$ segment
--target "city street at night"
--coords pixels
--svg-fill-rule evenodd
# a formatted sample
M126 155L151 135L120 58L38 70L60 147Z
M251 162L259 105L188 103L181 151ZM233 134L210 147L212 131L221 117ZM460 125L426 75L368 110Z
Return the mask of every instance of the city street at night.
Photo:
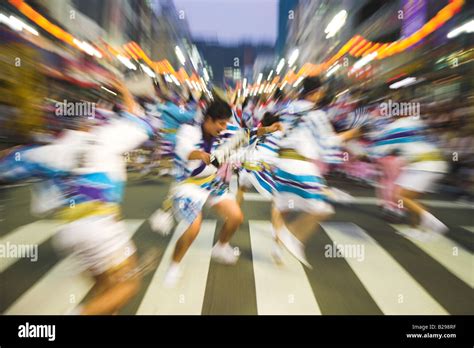
M446 197L430 197L425 201L450 227L449 234L427 245L403 236L404 225L394 226L382 219L371 188L357 185L347 185L356 198L355 204L337 207L337 215L325 224L308 246L307 255L314 269L308 271L289 255L285 253L283 265L275 264L271 256L270 204L255 193L247 193L243 207L245 221L236 234L234 244L243 253L236 266L221 265L210 261L211 248L221 222L209 211L205 213L203 230L186 257L184 277L176 289L164 289L161 285L164 271L174 242L172 237L162 237L151 231L147 219L159 206L167 191L169 180L150 180L128 185L125 197L123 215L128 228L142 255L153 249L159 262L144 278L142 289L133 301L122 310L120 314L218 314L222 315L291 314L373 315L388 314L470 314L473 310L471 295L473 282L470 264L472 260L473 206L465 203L453 201ZM27 187L3 189L2 198L6 208L2 212L2 223L9 229L1 234L2 241L34 242L39 244L37 261L24 260L8 260L8 269L2 267L4 283L9 285L2 293L2 310L7 314L65 314L86 298L92 286L88 279L74 271L73 260L56 255L52 245L52 237L59 222L52 220L37 220L29 214L29 191ZM349 251L347 257L332 252L333 246L356 243L362 249Z
M450 346L471 343L474 306L474 0L1 0L0 5L0 314L0 348L46 341L59 344L106 344L239 342L297 344L301 338L314 344L345 343L446 344Z

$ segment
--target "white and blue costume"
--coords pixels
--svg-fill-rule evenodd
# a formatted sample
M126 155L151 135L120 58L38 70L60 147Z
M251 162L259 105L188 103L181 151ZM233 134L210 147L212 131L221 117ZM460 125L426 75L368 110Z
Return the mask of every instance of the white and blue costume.
M68 130L52 144L41 146L29 146L17 148L0 161L0 180L10 182L35 177L44 181L34 185L37 196L32 201L38 203L33 209L37 213L48 213L54 211L57 218L66 222L57 235L55 241L60 249L71 252L77 256L83 266L94 274L99 274L121 263L136 251L123 222L119 221L120 209L126 178L126 165L123 154L135 148L144 142L153 134L154 130L147 121L127 113L122 113L121 117L114 117L104 125L93 127L88 132Z
M369 154L377 158L385 156L395 152L404 159L406 164L396 182L396 184L406 189L417 192L421 192L430 191L437 180L441 179L444 174L448 171L448 166L437 147L428 140L425 134L425 127L422 121L416 117L383 117L382 116L369 118L366 123L369 130L367 135L373 141L369 149Z
M239 172L239 185L243 187L248 187L252 186L263 196L270 199L272 198L275 190L275 183L273 173L277 158L278 158L279 147L278 143L282 135L282 131L277 131L260 137L247 148L243 157L241 169ZM284 107L276 103L272 103L258 112L262 118L266 111L277 113L279 108ZM254 117L250 119L259 119Z
M277 131L260 137L254 145L249 147L243 157L243 159L239 173L239 185L245 187L253 186L261 195L271 199L275 189L275 184L273 174L274 167L278 156L278 146L277 144L281 136L281 132Z
M302 100L297 100L288 105L280 112L280 120L283 124L284 133L278 143L279 157L276 162L275 179L275 191L274 200L276 208L281 211L303 211L314 214L328 214L333 213L333 208L327 201L325 190L327 185L317 165L318 161L329 163L340 163L341 159L340 146L340 139L334 132L325 112L313 109L314 103Z
M203 206L207 202L212 206L225 199L234 199L234 196L229 193L229 185L218 173L218 169L212 165L207 165L203 162L199 160L189 160L188 158L192 151L200 150L211 153L237 133L240 129L235 125L228 123L227 128L218 137L214 138L204 139L202 125L184 125L178 130L175 155L177 174L177 184L172 190L174 216L179 220L191 224L202 210ZM250 131L247 136L250 140Z
M167 103L157 105L156 108L162 123L160 131L160 153L162 157L173 157L176 144L176 134L181 125L186 124L193 124L196 114L196 109L187 109L176 105L171 102L165 102Z

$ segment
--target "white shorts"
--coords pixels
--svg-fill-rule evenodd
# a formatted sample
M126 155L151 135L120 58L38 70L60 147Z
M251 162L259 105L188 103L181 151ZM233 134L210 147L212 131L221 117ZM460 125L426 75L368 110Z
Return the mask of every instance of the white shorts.
M418 192L432 192L433 189L437 181L439 181L444 175L444 173L417 170L409 169L403 169L400 175L396 180L395 184L407 190Z
M306 199L294 194L290 193L276 193L274 199L275 208L281 212L289 212L293 211L298 212L304 212L315 215L321 215L325 216L334 214L334 209L331 204L324 201L318 200Z
M274 188L275 184L271 177L271 173L267 171L261 172L250 172L243 170L239 174L239 186L245 189L255 188L259 194L269 199L272 199L275 190Z
M280 159L277 166L275 173L276 190L274 196L274 205L280 212L297 211L305 212L316 215L329 215L335 213L332 205L328 203L325 191L326 187L325 181L316 165L311 162L289 159Z
M185 221L190 225L202 211L203 208L206 203L211 207L225 200L235 200L235 195L229 192L228 191L222 194L216 195L211 194L211 191L198 185L191 183L183 183L175 186L172 191L173 211L174 215L178 221Z
M251 175L250 173L243 170L239 173L238 179L238 183L239 187L242 187L246 189L249 189L253 187L253 183L251 180Z
M207 201L208 206L212 207L221 202L225 200L231 200L235 201L236 199L235 194L231 193L232 192L228 192L224 194L218 196L210 195Z
M57 234L54 241L56 247L61 251L75 256L84 270L88 270L94 275L99 275L123 262L136 251L135 245L131 240L131 235L123 221L118 221L114 216L109 215L105 216L96 216L84 218L67 224L62 227Z

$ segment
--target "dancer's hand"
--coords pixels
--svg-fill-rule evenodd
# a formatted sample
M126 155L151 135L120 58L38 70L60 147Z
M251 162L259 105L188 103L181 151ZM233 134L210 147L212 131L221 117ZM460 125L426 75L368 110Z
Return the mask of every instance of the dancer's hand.
M13 152L22 148L22 146L21 145L17 145L0 151L0 160L7 157L9 155Z
M200 150L195 150L197 151L192 151L188 157L189 160L201 160L208 165L209 165L211 161L210 157L212 156L210 154Z
M268 127L267 128L267 133L272 133L278 131L283 131L283 127L281 123L282 122L276 122L274 123Z
M208 165L211 163L211 156L210 154L203 151L201 151L201 160Z
M283 131L283 128L280 122L277 122L267 127L260 127L257 131L257 136L259 136L259 137L269 133L272 133L279 130Z

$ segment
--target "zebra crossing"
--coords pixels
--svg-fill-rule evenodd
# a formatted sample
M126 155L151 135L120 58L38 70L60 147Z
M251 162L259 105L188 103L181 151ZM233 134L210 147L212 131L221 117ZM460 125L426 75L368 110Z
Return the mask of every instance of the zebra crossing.
M0 245L5 245L9 243L16 245L22 244L37 245L42 243L51 237L57 230L60 225L59 221L52 220L47 221L42 220L28 224L16 229L7 235L0 238ZM6 257L0 259L0 272L3 272L7 268L19 260L15 257Z
M365 258L362 262L354 258L348 258L347 261L354 272L362 282L372 297L384 314L448 314L393 257L389 254L369 235L356 225L351 223L338 224L329 222L322 225L323 228L332 240L338 244L347 245L352 245L359 244L364 245L365 254Z
M237 300L256 304L255 314L266 315L307 315L334 314L327 310L333 302L348 302L356 280L367 294L354 300L364 303L374 303L376 310L368 309L366 314L473 314L472 288L474 283L473 255L469 249L444 235L431 242L420 242L404 235L407 225L386 225L386 229L392 229L390 243L380 243L379 237L353 222L333 221L322 223L322 230L318 232L327 242L316 251L308 250L313 270L306 269L284 250L282 265L275 264L270 254L273 244L270 221L249 219L238 232L249 238L250 242L236 266L226 266L219 272L238 272L243 259L251 263L253 276L240 278L247 281L228 280L228 284L209 286L211 280L216 278L210 254L220 225L213 219L205 219L200 233L183 260L184 274L176 288L170 289L164 288L162 283L179 231L170 238L158 238L150 229L145 219L125 219L127 229L137 238L144 238L141 243L161 243L164 251L156 269L143 282L143 295L137 299L137 305L124 314L151 315L195 315L206 314L203 309L206 301L211 301L216 296L227 296L228 301ZM41 245L38 263L16 258L1 258L0 262L2 295L0 299L3 314L68 314L87 297L93 285L91 278L80 272L74 259L70 256L65 257L53 256L47 245L51 243L60 221L54 220L41 220L19 227L1 237L0 243L28 243ZM359 246L364 255L344 255L344 247ZM250 289L254 298L241 298L241 288ZM339 275L335 263L342 263L347 269L345 275ZM449 296L464 301L465 305L452 306ZM338 248L336 253L320 254L332 247ZM472 234L474 227L462 225L462 229ZM400 249L406 249L407 259L401 259ZM330 284L324 284L321 279L338 279ZM14 284L21 279L24 285L18 288ZM433 289L432 282L439 282L439 289ZM420 273L420 269L431 271L430 275ZM427 282L428 276L441 278ZM148 235L154 238L147 242Z
M433 207L453 209L457 209L461 208L473 210L474 208L472 204L461 202L453 202L442 200L422 199L419 201L429 207ZM258 193L248 192L244 193L244 197L245 201L265 202L269 202L272 200L269 198L261 195ZM353 201L357 204L368 205L376 205L379 203L379 199L375 197L366 197L361 196L357 197L352 197Z
M91 289L93 285L93 280L85 274L77 270L79 266L75 261L72 256L67 256L58 263L30 288L15 301L7 310L4 314L52 314L66 314L72 311ZM128 231L134 234L143 222L142 220L125 220ZM41 228L44 228L47 222L39 221ZM55 221L51 227L55 227L60 223ZM50 229L54 232L58 229ZM33 263L31 267L36 267Z
M301 263L287 253L284 253L282 266L276 268L270 254L273 242L270 232L271 223L264 221L249 221L254 271L258 313L266 315L285 314L301 315L306 314L320 315L321 312L306 275L303 267Z
M180 235L179 231L175 232L164 254L163 259L156 271L145 295L136 314L143 314L194 315L201 314L203 303L207 276L211 259L211 250L213 243L213 239L216 227L216 221L203 221L201 232L193 243L182 261L187 270L185 275L176 288L172 289L164 288L162 285L163 279L171 258L175 243Z
M410 240L426 253L431 256L439 262L447 269L461 279L472 288L474 287L474 273L472 253L458 243L444 236L437 236L436 239L427 243L422 242L416 239L410 238ZM407 226L399 225L391 225L402 234L406 234Z

